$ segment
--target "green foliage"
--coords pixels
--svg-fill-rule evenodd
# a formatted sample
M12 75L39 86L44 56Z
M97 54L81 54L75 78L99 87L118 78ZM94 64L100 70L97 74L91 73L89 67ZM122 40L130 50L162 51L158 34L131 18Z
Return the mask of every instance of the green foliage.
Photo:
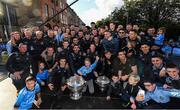
M120 9L116 8L105 20L101 20L101 25L106 24L108 19L118 24L122 24L124 25L128 23L137 24L139 24L143 26L144 27L153 26L157 28L161 26L165 26L166 27L170 26L174 25L173 26L178 28L180 23L180 0L124 0L124 4Z
M108 16L107 18L100 20L102 21L97 21L96 24L98 27L107 25L112 21Z

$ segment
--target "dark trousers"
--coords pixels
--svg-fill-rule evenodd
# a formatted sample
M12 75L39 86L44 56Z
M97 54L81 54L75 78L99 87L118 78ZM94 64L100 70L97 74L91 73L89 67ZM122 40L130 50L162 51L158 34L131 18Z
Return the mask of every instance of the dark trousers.
M58 109L56 108L61 108L59 104L61 103L59 103L63 94L63 91L61 91L61 88L57 87L55 87L54 90L50 91L51 97L51 103L52 101L50 109L51 108L54 109L52 108Z

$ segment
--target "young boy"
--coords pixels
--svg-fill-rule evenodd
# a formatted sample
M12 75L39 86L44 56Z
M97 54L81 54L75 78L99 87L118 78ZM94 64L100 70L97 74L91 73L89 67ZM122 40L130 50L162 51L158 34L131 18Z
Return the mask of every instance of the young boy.
M179 68L176 66L178 65L176 65L172 63L173 64L168 64L166 67L166 71L168 75L168 77L166 77L166 80L164 86L163 84L163 88L169 88L180 89L180 81L179 72Z
M39 71L36 76L37 81L41 86L45 86L46 83L48 78L49 73L47 69L45 69L45 65L44 62L40 62L39 65Z
M138 87L138 81L139 83L140 79L139 75L137 75L131 74L129 77L128 82L124 82L123 87L122 93L122 97L121 97L123 101L123 106L127 108L132 107L130 108L136 109L135 96L136 98L137 94L140 89L139 85Z
M155 39L154 43L156 44L154 45L161 46L162 46L164 42L165 35L165 31L166 31L164 27L160 27L158 30L157 35L154 39Z
M87 87L86 85L85 88L83 90L83 92L85 92L87 88L88 85L89 91L89 93L92 94L94 93L94 89L93 78L93 71L95 68L99 60L99 58L97 55L96 58L95 62L91 65L91 62L89 58L87 58L84 60L85 66L83 66L76 72L83 77L87 82L86 81Z
M41 103L42 102L40 94L40 86L39 86L37 82L36 84L36 79L32 76L28 76L30 77L27 77L25 81L26 85L27 86L22 89L21 90L18 95L15 105L15 107L18 107L18 109L29 110L27 109L35 108L39 108L39 106ZM37 100L35 100L35 99L37 95Z
M112 76L112 80L108 86L107 93L107 95L106 100L110 100L111 99L111 95L113 94L117 96L121 96L122 84L120 81L119 76L118 74L113 74Z
M146 92L144 97L141 97L138 95L137 94L136 101L143 103L149 102L150 100L154 102L153 103L149 103L148 106L146 106L144 107L152 109L157 108L155 109L160 108L172 108L176 106L178 106L175 102L175 104L170 102L172 96L173 97L180 98L180 90L174 89L164 89L161 87L157 86L154 80L153 79L149 77L149 78L144 79L144 85L147 91L148 92ZM177 102L177 99L176 100Z

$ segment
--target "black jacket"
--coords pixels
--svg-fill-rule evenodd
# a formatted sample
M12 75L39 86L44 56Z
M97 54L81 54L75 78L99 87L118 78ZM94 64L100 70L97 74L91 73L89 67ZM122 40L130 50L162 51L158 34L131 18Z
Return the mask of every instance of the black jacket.
M59 88L64 85L65 85L67 80L71 75L69 70L64 68L59 67L57 68L53 71L51 72L48 79L48 83L52 83L53 84L55 88Z
M122 97L121 97L123 100L124 104L123 105L127 107L128 105L129 107L130 101L130 97L134 98L135 100L135 96L136 97L138 92L140 89L140 87L138 85L134 86L133 86L126 82L124 82L123 87L122 93Z
M26 53L24 54L19 53L15 52L17 53L13 53L9 58L6 64L6 67L9 72L13 74L14 72L18 71L22 71L25 73L23 74L28 74L29 72L31 60L30 55Z
M112 80L108 86L107 92L107 96L111 96L113 94L119 96L121 95L122 90L123 86L122 88L122 83L119 81L115 83L114 83Z

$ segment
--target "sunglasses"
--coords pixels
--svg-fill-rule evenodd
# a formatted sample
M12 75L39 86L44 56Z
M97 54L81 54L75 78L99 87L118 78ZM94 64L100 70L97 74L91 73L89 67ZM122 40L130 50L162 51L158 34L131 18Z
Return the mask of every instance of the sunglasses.
M152 86L150 85L143 85L146 87Z

